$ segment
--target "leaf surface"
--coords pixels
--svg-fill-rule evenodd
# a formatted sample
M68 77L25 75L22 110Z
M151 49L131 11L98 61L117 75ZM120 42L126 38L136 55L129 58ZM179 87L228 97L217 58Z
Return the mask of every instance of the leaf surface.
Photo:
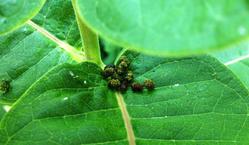
M249 71L249 59L248 59L241 61L235 64L230 65L229 67L241 80L246 86L249 90L249 75L248 77Z
M10 108L11 107L7 104L0 102L0 122L6 112L8 112Z
M75 65L75 66L64 64L59 66L42 78L39 82L23 95L21 99L5 118L1 127L5 128L10 138L9 139L8 144L25 144L35 142L39 144L77 144L103 142L107 142L122 143L126 142L126 134L123 123L121 114L116 101L115 96L106 86L105 82L100 74L101 70L96 65L89 63L84 63L81 65ZM13 118L20 118L23 121L13 122ZM16 111L21 111L20 114L13 113ZM29 135L33 134L32 137Z
M132 49L150 54L169 56L183 56L203 53L215 50L226 48L227 46L236 44L248 38L249 31L249 19L248 21L249 11L247 0L208 0L204 1L198 0L194 1L178 0L159 0L155 2L151 0L97 0L77 0L78 5L77 9L83 21L98 34L104 38L112 41L122 47Z
M155 92L147 92L145 91L141 94L135 94L130 91L123 95L132 123L137 144L225 144L248 144L247 139L249 135L247 133L248 127L247 113L248 115L248 93L246 89L230 71L216 60L207 56L177 59L171 58L166 59L164 58L149 57L144 55L128 52L123 55L128 56L132 62L132 68L135 68L135 77L137 81L142 82L146 79L151 79L155 81L156 87Z
M6 80L10 81L10 87L11 85L10 91L4 94L0 94L0 100L7 102L13 102L19 98L30 86L34 84L36 80L37 80L51 69L57 65L66 62L72 61L72 58L62 50L54 43L50 40L45 37L38 32L33 30L30 26L26 25L13 32L6 35L0 37L0 80Z
M238 46L221 52L213 54L214 56L222 62L235 73L246 86L249 90L249 54L249 50L248 43L244 43L246 44L240 45Z
M74 47L79 46L80 39L75 18L70 0L61 1L47 0L43 8L32 20L35 22L29 21L28 24L11 33L0 37L0 64L1 68L0 73L0 80L11 80L11 91L5 94L0 94L0 100L7 102L13 102L19 98L23 93L41 77L56 66L62 63L75 61L80 62L84 60L84 54Z
M1 0L0 3L0 34L4 34L14 30L22 26L27 21L36 15L42 7L46 0L28 0L30 1L22 0Z
M224 66L212 57L206 56L176 59L174 58L163 58L148 56L128 51L123 54L129 58L135 75L136 81L142 81L148 78L155 81L156 87L153 92L134 93L130 90L123 94L118 94L111 91L106 87L106 83L102 78L101 73L101 69L95 65L87 62L77 65L63 64L56 67L23 94L21 98L14 105L10 111L4 118L1 123L1 132L3 137L0 141L7 144L70 144L106 144L110 145L119 144L126 144L134 142L137 144L185 144L227 144L231 145L240 144L248 144L248 130L249 126L248 117L248 92L238 79Z
M72 5L71 0L47 0L44 6L41 10L32 20L34 22L38 25L42 27L54 35L59 39L66 42L71 45L80 49L82 48L81 40L77 24Z

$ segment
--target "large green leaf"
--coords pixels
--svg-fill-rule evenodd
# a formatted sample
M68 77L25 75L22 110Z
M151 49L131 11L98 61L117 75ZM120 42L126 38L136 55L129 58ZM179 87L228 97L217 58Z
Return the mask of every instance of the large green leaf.
M11 80L11 89L8 93L0 94L0 100L9 102L13 102L18 99L21 95L41 77L49 71L59 64L67 62L71 62L72 60L81 61L85 58L84 57L81 52L77 51L75 48L68 44L69 43L77 47L80 40L79 33L77 30L76 22L72 8L71 0L60 1L54 0L47 0L47 1L43 8L39 13L33 20L35 22L29 21L28 24L17 30L9 34L0 37L0 64L1 68L0 73L0 80Z
M81 48L81 40L77 25L76 19L74 13L72 5L71 0L47 0L42 10L31 20L40 26L44 28L51 33L61 40L66 42L73 46Z
M249 48L248 43L246 43L230 49L228 49L228 50L213 54L218 59L229 67L241 80L247 87L249 89L249 52Z
M4 94L0 94L0 100L9 102L13 102L17 99L37 80L46 73L59 64L66 62L72 61L71 57L63 52L57 45L36 31L34 31L30 26L26 25L14 32L4 36L0 37L0 80L7 80L11 81L11 87L10 91Z
M96 142L104 142L110 140L125 140L126 134L123 123L121 113L118 108L114 93L107 89L105 82L100 74L101 70L93 64L89 63L83 63L85 64L73 66L65 64L57 67L41 79L28 91L24 94L21 100L16 103L14 108L8 113L1 126L7 130L9 139L8 144L30 144L34 143L39 144L53 144L57 143L70 145L76 144ZM12 122L14 118L19 118L19 121ZM0 138L1 142L5 138Z
M211 51L221 49L233 44L238 43L248 38L249 32L249 15L248 0L196 0L192 1L182 0L156 0L158 1L147 0L77 0L78 5L77 9L82 20L97 33L103 37L123 47L157 55L168 55L173 56L197 54Z
M36 15L42 7L46 0L5 0L1 0L0 3L0 34L4 34L18 28L24 24L27 21Z
M206 56L194 58L172 59L168 59L148 57L140 54L127 53L126 55L132 60L132 68L140 68L135 70L135 74L138 81L151 78L156 82L156 91L152 93L148 92L141 94L134 95L134 93L129 92L123 95L126 105L131 117L131 121L133 125L134 131L138 144L213 144L248 144L248 139L249 135L247 132L249 123L247 120L249 95L247 91L233 74L222 65L214 59Z
M101 69L92 63L84 63L76 65L63 64L58 66L48 73L22 95L22 96L14 105L10 111L3 119L1 123L0 140L3 144L24 144L46 144L50 145L61 144L69 145L80 144L106 144L110 145L119 144L126 144L131 143L152 145L159 144L177 144L181 145L190 144L222 144L227 145L248 144L249 133L248 110L248 92L233 74L224 66L213 58L207 56L177 59L152 57L132 52L126 52L123 54L129 58L137 81L142 81L147 78L154 79L156 86L155 90L151 92L134 93L129 89L124 95L110 91L106 86L106 82L102 78L101 73Z

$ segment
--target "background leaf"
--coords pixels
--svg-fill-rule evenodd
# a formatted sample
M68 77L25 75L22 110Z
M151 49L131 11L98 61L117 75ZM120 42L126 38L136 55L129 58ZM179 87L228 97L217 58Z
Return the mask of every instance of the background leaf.
M130 89L123 95L115 93L106 88L106 84L101 75L101 69L91 63L84 63L77 65L62 64L51 71L23 94L19 101L17 101L10 111L1 122L2 134L8 138L0 139L4 143L8 139L7 144L69 144L128 144L127 137L133 136L130 134L126 135L125 125L129 124L132 125L131 132L134 132L135 140L137 144L248 144L248 131L249 123L247 119L248 115L248 92L238 79L223 65L213 58L206 56L176 59L174 58L163 58L148 56L128 51L123 54L129 58L135 75L136 81L142 81L148 78L154 80L156 85L155 90L151 92L133 93ZM125 109L129 114L124 118Z
M4 34L14 30L15 29L19 28L20 26L24 25L24 23L36 15L42 7L46 0L28 0L30 1L22 0L1 0L0 3L0 34Z
M75 47L79 49L82 47L81 40L78 28L72 5L71 0L47 0L43 8L42 9L32 20L34 22L38 25L42 27L54 35L59 39L66 42Z
M26 25L14 32L4 36L0 36L0 80L7 80L11 81L11 87L10 91L4 94L0 94L0 100L9 102L13 102L17 99L37 80L46 73L52 69L57 65L66 62L71 62L72 58L67 54L53 42L42 35L38 32L33 30L30 26Z
M248 59L241 61L235 64L229 65L229 67L242 81L246 86L249 90L249 75L248 77L249 71L249 59Z
M243 44L218 53L212 54L214 56L222 62L236 74L246 86L249 89L249 51L249 46L248 42Z
M105 39L100 39L100 47L102 59L105 64L114 64L114 62L122 50L122 48L117 46L110 42L103 40Z
M0 100L10 103L15 101L32 85L41 77L56 66L62 63L76 61L78 62L84 60L84 55L74 47L80 46L78 49L81 49L80 42L80 38L71 2L70 0L61 1L51 0L47 0L47 2L39 13L33 18L34 22L29 21L28 24L9 34L0 37L0 52L1 60L0 64L1 68L0 73L0 80L11 80L11 88L9 92L5 94L0 94Z
M179 0L160 0L156 2L149 0L137 0L139 1L129 0L124 1L122 0L77 0L78 8L77 8L82 20L88 25L97 33L104 38L112 41L122 47L132 49L150 54L169 56L177 56L198 54L221 49L240 42L248 38L249 20L247 19L249 15L248 2L247 0L209 0L203 1L197 0L193 1Z

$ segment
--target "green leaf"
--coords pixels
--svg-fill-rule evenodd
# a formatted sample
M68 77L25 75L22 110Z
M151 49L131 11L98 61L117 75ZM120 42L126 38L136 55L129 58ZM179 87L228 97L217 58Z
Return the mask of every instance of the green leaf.
M8 133L9 140L8 144L25 144L35 142L38 144L53 144L57 142L60 144L80 144L86 142L99 142L111 140L124 140L126 136L121 114L118 108L114 93L111 92L106 86L105 82L100 74L101 70L95 64L89 63L84 63L81 65L75 65L75 66L64 64L57 67L41 79L28 91L22 97L11 110L4 120L2 126ZM22 119L17 122L12 122L14 118L16 118ZM16 114L16 110L21 113ZM11 119L12 114L15 117ZM24 132L30 132L26 134L26 136ZM33 137L29 136L32 134L34 135Z
M56 66L62 63L75 61L80 62L84 60L84 55L78 50L65 42L68 42L77 47L77 44L80 38L77 30L76 21L73 13L71 1L67 0L63 1L47 0L47 1L43 8L35 18L26 25L16 31L4 36L0 37L0 64L1 68L0 73L0 80L11 80L11 89L8 93L0 94L0 100L7 102L13 102L17 100L23 93L41 77Z
M68 43L73 46L81 48L82 47L81 40L77 24L72 5L71 0L47 0L43 8L42 9L32 20L34 22L38 25L44 28L48 31L54 35L59 39Z
M19 98L22 94L42 76L59 64L72 61L72 58L62 50L54 43L50 40L45 37L38 32L33 30L30 26L26 25L19 29L7 35L0 37L0 80L6 80L10 81L10 85L11 87L10 91L4 94L0 94L0 100L7 102L13 102Z
M0 140L0 144L4 144L8 138L7 134L6 134L5 130L4 130L0 128L0 138L1 136Z
M142 81L148 78L154 80L156 85L155 90L151 92L135 93L129 90L123 95L111 91L106 87L106 83L102 78L101 73L101 69L94 64L88 62L75 65L63 64L58 66L48 73L22 95L9 112L3 119L1 123L0 140L3 144L46 144L50 145L59 144L110 144L108 145L133 143L140 144L185 144L227 144L231 145L240 144L249 144L248 140L249 136L248 131L249 126L248 117L248 92L238 79L223 65L213 58L208 56L175 59L173 58L163 58L148 56L132 52L125 52L123 55L127 56L130 60L137 81Z
M123 96L128 110L132 119L131 119L138 144L226 144L248 144L248 140L249 134L247 133L249 122L247 121L248 107L248 92L245 88L232 73L216 60L207 56L191 58L175 59L169 59L149 57L139 54L128 53L126 54L132 61L132 67L136 68L135 73L135 78L139 81L152 78L156 83L156 88L155 92L145 92L142 94L136 94L129 92Z
M241 80L246 86L249 90L249 74L248 76L249 72L249 59L248 59L241 61L235 64L230 65L229 67Z
M245 43L245 44L229 49L228 50L213 54L214 56L222 62L235 73L246 86L249 90L249 54L249 50L248 43Z
M42 7L46 0L28 0L30 1L22 0L1 0L0 3L0 34L4 34L14 30L22 26L27 21L36 15Z
M222 51L214 53L211 53L211 55L212 55L218 59L220 61L226 65L228 65L233 64L239 62L242 58L242 60L247 58L243 58L249 54L249 43L247 42L245 43L243 43Z
M3 108L4 105L0 103L0 121L5 113L4 106Z
M151 54L167 56L177 56L198 54L221 49L248 39L249 31L249 18L248 0L207 0L203 1L199 0L195 1L177 0L159 0L155 2L151 0L94 0L77 0L78 5L77 9L83 21L98 34L104 38L112 41L120 46Z

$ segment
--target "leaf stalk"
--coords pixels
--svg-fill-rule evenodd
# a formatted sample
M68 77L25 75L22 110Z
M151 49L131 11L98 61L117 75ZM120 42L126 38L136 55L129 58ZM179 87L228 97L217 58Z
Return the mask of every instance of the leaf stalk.
M72 0L72 3L74 10L77 22L81 37L81 40L83 44L83 51L85 52L86 58L89 61L91 61L97 64L101 67L103 68L104 67L104 63L102 62L100 50L99 41L98 35L91 30L83 21L84 20L80 19L79 15L76 9L76 0Z

